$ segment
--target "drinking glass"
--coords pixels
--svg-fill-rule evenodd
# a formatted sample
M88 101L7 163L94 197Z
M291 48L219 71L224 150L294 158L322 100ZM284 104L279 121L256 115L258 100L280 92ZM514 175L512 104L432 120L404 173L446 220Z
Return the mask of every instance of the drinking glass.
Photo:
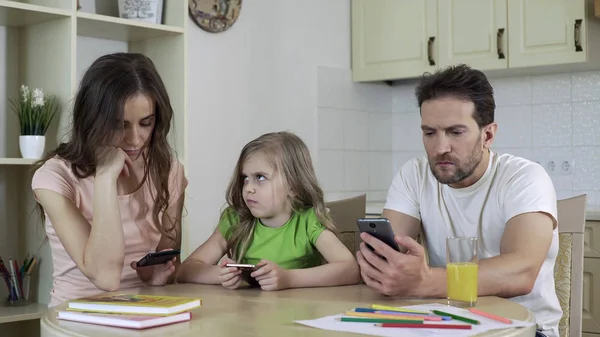
M448 304L452 306L463 307L472 307L476 305L478 293L478 242L476 237L448 237L446 240L446 258L447 280L447 294Z

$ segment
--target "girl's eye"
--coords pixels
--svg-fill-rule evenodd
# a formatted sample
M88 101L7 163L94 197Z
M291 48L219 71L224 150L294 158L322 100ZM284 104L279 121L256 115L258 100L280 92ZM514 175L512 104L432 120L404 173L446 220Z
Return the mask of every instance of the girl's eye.
M246 176L241 177L243 178L243 182L246 183L249 181L249 178Z
M257 178L259 181L262 181L266 179L266 177L262 175L258 175Z

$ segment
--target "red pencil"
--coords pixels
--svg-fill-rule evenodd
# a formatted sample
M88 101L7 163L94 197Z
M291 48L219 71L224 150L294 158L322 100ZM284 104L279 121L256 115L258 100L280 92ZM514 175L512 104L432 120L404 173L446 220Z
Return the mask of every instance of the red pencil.
M394 328L418 328L441 329L472 329L472 325L468 324L423 324L401 323L379 323L375 326Z
M512 324L512 321L509 319L491 314L477 309L471 308L470 307L469 311L475 314L485 317L495 320L505 323L510 324Z

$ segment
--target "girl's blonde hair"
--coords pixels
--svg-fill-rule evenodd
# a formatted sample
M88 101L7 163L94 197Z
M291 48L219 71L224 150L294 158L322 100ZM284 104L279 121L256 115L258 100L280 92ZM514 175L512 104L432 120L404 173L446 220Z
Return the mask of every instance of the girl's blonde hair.
M229 208L224 212L223 216L237 215L237 223L230 227L228 233L227 251L230 258L240 263L252 241L255 225L257 221L244 201L243 194L244 179L242 171L244 164L249 157L260 152L269 160L275 171L281 178L285 188L291 192L290 201L293 212L303 211L312 207L319 221L328 229L337 235L337 229L326 208L323 192L318 183L308 148L302 140L294 134L289 132L277 132L264 134L245 145L241 152L226 193L226 198Z

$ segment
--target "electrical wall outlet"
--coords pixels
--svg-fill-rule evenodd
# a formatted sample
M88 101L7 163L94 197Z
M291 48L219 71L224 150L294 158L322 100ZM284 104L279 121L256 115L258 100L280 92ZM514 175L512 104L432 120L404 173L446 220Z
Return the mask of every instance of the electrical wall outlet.
M553 157L537 160L536 162L540 164L547 171L549 175L572 175L574 171L575 167L574 158L563 157L557 156L558 157Z

